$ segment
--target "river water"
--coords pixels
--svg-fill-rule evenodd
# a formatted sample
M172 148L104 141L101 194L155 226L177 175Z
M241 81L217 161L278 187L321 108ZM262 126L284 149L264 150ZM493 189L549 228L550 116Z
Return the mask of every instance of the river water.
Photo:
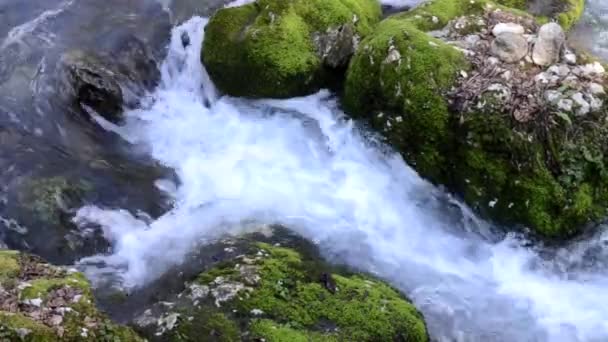
M138 156L143 152L174 171L178 179L157 179L155 185L171 199L172 209L154 220L138 218L131 210L94 203L81 208L74 220L82 227L99 224L112 247L111 251L82 259L78 264L96 284L111 279L124 288L134 291L152 281L183 260L189 252L224 234L236 234L256 224L276 223L287 227L318 244L327 258L381 276L406 293L425 314L433 340L441 341L608 341L608 233L602 229L562 247L546 247L514 234L504 235L498 229L476 218L466 207L422 179L395 153L378 142L374 135L346 118L333 95L325 91L303 98L252 101L219 96L200 62L200 50L206 19L195 17L174 28L161 70L163 79L157 89L142 100L141 108L128 112L125 124L120 126L102 123L109 133L117 134L127 150ZM181 37L186 31L192 43L184 48Z

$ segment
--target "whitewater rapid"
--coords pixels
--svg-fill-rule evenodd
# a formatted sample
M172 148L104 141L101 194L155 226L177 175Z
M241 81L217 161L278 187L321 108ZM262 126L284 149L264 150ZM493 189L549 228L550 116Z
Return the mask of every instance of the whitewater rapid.
M162 82L156 91L143 101L143 108L128 113L126 124L121 127L105 126L116 131L139 151L145 151L177 173L179 184L160 179L158 185L174 200L174 209L152 222L135 217L124 210L111 210L90 206L80 209L76 218L79 225L99 224L113 247L112 253L84 259L80 264L94 281L109 275L118 276L123 286L136 288L158 277L200 244L225 234L238 233L255 223L276 223L284 225L318 244L327 256L380 276L408 294L425 315L433 338L441 341L608 341L608 272L600 260L607 260L603 247L608 237L601 233L591 238L551 252L551 258L541 258L549 249L526 247L526 241L515 236L497 237L486 223L475 218L467 209L422 179L396 154L375 141L374 136L359 129L340 112L336 100L326 91L303 98L251 101L219 96L200 62L200 52L205 19L194 18L173 30L167 58L162 67ZM184 49L180 37L187 31L193 43ZM590 250L598 260L589 261Z

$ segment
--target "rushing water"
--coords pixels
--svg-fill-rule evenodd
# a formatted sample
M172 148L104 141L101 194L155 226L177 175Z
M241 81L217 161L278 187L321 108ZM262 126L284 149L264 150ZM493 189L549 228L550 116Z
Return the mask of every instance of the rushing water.
M341 113L332 94L324 91L302 99L249 101L218 96L199 59L205 19L194 18L173 30L167 58L162 67L162 83L139 110L131 111L124 127L107 126L176 172L180 184L161 179L157 184L173 198L175 208L153 222L142 221L123 210L112 210L89 206L82 208L75 219L83 226L92 223L99 224L113 247L113 253L83 259L81 265L93 280L116 275L124 287L136 288L156 278L207 240L228 233L237 233L253 222L282 224L317 243L328 257L381 276L408 294L425 314L433 338L442 341L608 341L608 264L608 236L602 232L558 249L533 246L517 236L497 236L491 227L476 218L466 208L423 180L396 154L376 142L373 135L359 129ZM184 49L180 37L184 31L190 35L192 44Z
M587 0L585 12L581 21L576 26L570 38L570 43L577 47L587 50L600 57L605 61L608 61L608 3L604 0Z

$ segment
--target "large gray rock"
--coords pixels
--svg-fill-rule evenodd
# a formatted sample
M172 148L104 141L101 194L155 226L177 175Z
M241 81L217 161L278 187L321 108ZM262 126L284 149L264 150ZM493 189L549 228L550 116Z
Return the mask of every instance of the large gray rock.
M522 35L511 32L502 32L496 36L491 45L491 53L503 61L509 63L514 63L519 61L525 57L528 52L528 45L527 41Z
M131 108L136 107L139 99L145 92L153 89L157 84L160 78L160 73L151 51L141 40L132 35L127 35L117 40L109 53L101 54L80 50L73 50L62 55L59 65L62 93L66 100L78 106L87 114L87 109L91 109L108 121L116 123L121 121L124 107Z
M60 62L62 73L61 77L63 88L62 94L70 101L76 105L90 108L109 121L113 122L117 122L121 120L123 108L123 93L117 79L117 75L99 56L79 50L74 50L63 55Z
M326 32L313 34L313 43L317 51L317 53L325 65L335 68L342 67L346 67L351 57L356 50L359 39L354 30L352 25L347 24L334 28L329 28Z
M532 58L535 64L542 66L547 66L559 61L560 55L566 39L565 33L560 25L556 23L549 23L542 26L539 30L538 37L533 49Z

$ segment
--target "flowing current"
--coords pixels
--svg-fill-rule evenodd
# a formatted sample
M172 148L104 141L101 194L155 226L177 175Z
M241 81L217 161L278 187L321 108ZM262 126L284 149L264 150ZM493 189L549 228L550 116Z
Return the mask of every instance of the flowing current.
M532 247L516 236L496 237L489 226L469 214L468 210L419 177L399 156L375 142L373 136L359 129L340 112L336 100L326 91L303 98L252 101L219 96L200 62L200 50L206 19L194 18L173 30L167 58L162 67L162 84L144 102L143 108L128 113L127 123L119 128L105 124L139 149L145 149L156 159L175 170L179 183L159 179L158 184L174 200L174 209L155 221L143 220L122 210L109 210L92 206L81 208L76 219L80 224L98 223L113 246L112 253L84 259L81 263L93 280L110 275L118 276L125 287L138 287L156 278L206 241L231 233L238 233L257 224L279 223L317 243L327 256L382 277L405 292L425 314L432 337L439 341L608 341L608 267L601 262L608 259L604 246L608 237L601 233L559 249ZM192 44L184 48L180 36L187 31Z

